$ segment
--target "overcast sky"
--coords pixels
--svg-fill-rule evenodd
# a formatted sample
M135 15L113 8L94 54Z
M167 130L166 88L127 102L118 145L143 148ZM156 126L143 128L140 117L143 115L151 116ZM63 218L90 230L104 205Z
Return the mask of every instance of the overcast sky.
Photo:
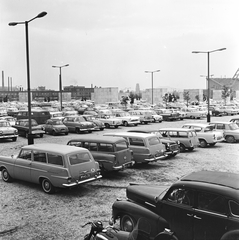
M26 50L25 25L8 26L9 22L28 21L44 10L48 13L45 17L36 19L29 23L29 39L31 88L45 85L47 89L59 90L59 69L51 67L54 65L61 66L69 63L69 67L62 68L62 76L63 86L70 85L108 87L117 87L123 89L135 90L135 86L138 82L141 90L151 88L151 74L144 72L159 70L161 71L154 74L154 87L193 88L206 88L206 79L200 75L207 76L207 54L192 54L192 51L210 51L221 48L227 48L225 51L210 53L210 73L217 77L233 77L239 66L239 13L239 0L0 0L0 70L4 72L6 87L8 77L12 78L13 86L22 85L25 90L27 88L26 67Z

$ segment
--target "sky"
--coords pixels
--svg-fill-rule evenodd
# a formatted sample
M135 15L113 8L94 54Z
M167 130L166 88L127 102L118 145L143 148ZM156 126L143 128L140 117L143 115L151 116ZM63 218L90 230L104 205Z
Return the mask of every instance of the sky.
M227 77L231 79L239 67L239 32L238 28L239 18L239 0L20 0L0 0L0 69L4 74L4 86L8 85L8 78L12 78L12 85L27 88L26 46L25 25L9 26L9 22L23 22L28 21L44 11L48 14L44 17L35 19L28 24L29 35L30 87L35 88L43 85L48 89L59 90L59 77L60 69L51 67L56 66L70 65L61 69L63 86L75 85L89 87L117 87L121 90L127 90L134 91L138 82L141 90L152 88L152 75L144 71L160 71L153 74L153 88L168 87L183 89L206 88L206 76L208 72L208 64L207 53L193 54L192 51L200 51L207 52L222 48L227 50L210 53L209 69L214 78Z

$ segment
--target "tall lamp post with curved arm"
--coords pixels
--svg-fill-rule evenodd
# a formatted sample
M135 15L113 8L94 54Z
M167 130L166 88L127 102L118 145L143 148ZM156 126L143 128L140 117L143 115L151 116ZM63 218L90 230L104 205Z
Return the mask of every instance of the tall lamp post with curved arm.
M26 52L27 70L27 83L28 101L28 119L29 123L28 140L28 145L33 144L34 144L34 141L32 133L31 113L31 100L30 83L30 71L29 54L29 46L28 29L28 23L32 21L37 18L41 18L45 16L48 13L46 12L42 12L38 14L38 15L31 19L27 21L23 22L11 22L7 25L11 26L15 26L19 24L25 24L26 42Z
M61 68L69 66L69 64L66 64L62 66L51 66L54 68L59 68L60 69L59 78L59 84L60 98L60 111L62 111L62 79L61 72Z
M145 71L145 73L151 73L152 85L152 106L153 104L153 75L155 72L159 72L161 70L156 70L154 71Z
M226 48L219 48L221 49L217 49L212 51L194 51L191 53L205 53L207 54L208 64L208 70L207 81L208 79L207 84L208 100L208 109L207 118L207 122L210 122L210 73L209 68L210 70L209 66L210 62L209 59L210 53L213 53L214 52L226 50Z

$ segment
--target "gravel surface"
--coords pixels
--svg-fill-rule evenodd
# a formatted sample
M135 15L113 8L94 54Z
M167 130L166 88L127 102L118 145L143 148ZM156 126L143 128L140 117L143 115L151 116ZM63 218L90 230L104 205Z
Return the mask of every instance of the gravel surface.
M0 178L0 240L28 240L53 239L57 240L70 239L83 239L83 236L89 231L89 227L83 228L81 226L90 220L101 220L106 226L111 216L111 207L116 198L125 198L125 189L129 182L137 182L153 184L168 185L175 181L182 176L190 172L200 170L218 170L239 173L239 143L230 144L223 142L209 148L198 148L191 152L180 153L176 157L145 165L136 166L118 173L111 174L101 180L85 184L71 190L63 189L52 195L45 194L38 185L17 181L10 183L5 183ZM17 154L22 146L27 144L27 139L20 137L16 142L1 141L0 146L0 155L7 156ZM35 143L50 142L65 144L71 139L77 137L77 134L72 133L67 136L54 136L46 135L42 138L33 139ZM174 127L181 127L184 123L196 121L197 122L206 122L206 120L185 120L181 121L156 123L146 125L147 129L151 128ZM105 132L116 131L126 131L132 129L144 129L144 124L136 127L122 127L118 129L105 129L104 131L91 133L98 137L102 136ZM231 119L231 116L216 118L212 118L211 121L218 119L225 121Z

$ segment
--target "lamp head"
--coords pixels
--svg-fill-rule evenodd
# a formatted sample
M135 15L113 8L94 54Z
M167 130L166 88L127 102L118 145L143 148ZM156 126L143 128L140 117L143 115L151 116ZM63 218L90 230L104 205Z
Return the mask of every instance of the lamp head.
M11 22L7 25L11 26L15 26L19 23L15 22Z
M46 14L47 16L47 12L42 12L40 13L35 17L40 18L41 18L45 16Z

